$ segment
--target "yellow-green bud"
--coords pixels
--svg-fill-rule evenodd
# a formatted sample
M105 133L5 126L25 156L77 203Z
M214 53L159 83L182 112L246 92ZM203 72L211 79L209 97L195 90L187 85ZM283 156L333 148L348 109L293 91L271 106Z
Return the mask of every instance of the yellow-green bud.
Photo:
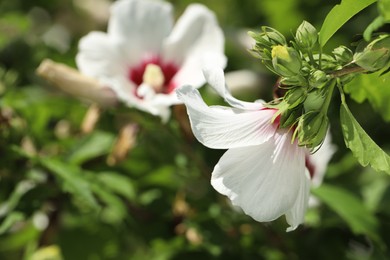
M272 48L271 57L272 55L272 62L275 72L284 77L290 77L298 75L302 66L301 62L301 58L298 52L294 49L290 47L287 47L283 45L277 45Z
M329 124L329 119L325 114L320 111L310 111L302 116L299 121L296 131L298 131L298 145L305 146L309 148L315 148L320 145L323 141L326 135Z
M350 63L353 59L353 52L348 48L344 46L340 46L336 48L332 51L332 52L336 60L340 63L344 65Z
M354 60L357 65L369 71L375 71L381 69L385 67L389 64L390 60L390 35L381 35L370 43L367 45L364 41L357 47L357 51L354 56Z
M274 29L273 28L264 26L261 33L249 32L248 34L254 39L256 43L252 51L258 55L262 60L267 60L271 61L271 50L273 46L280 45L287 45L286 39L285 38L281 33Z
M295 35L296 42L300 48L305 49L310 49L314 47L317 42L318 38L318 33L314 26L309 23L310 22L304 21L303 21L296 31L296 37Z

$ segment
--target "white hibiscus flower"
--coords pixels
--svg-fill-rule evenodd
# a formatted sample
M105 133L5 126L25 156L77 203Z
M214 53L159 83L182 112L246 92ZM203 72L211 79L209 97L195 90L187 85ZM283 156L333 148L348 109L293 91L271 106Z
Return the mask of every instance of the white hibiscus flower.
M202 65L212 61L222 67L227 63L224 54L224 36L213 13L203 5L197 4L191 4L173 27L172 5L166 2L155 0L120 0L113 3L111 7L111 16L109 21L107 33L101 32L92 32L82 38L79 44L79 52L76 58L77 66L82 73L98 79L104 87L109 87L115 92L119 99L129 106L143 110L167 120L170 114L169 106L180 103L174 91L178 87L184 84L190 84L196 87L202 86L205 81L201 69Z
M256 220L262 222L272 221L285 214L289 227L287 231L295 230L304 220L304 215L308 204L310 188L310 175L323 172L330 156L317 165L318 160L310 160L311 155L307 155L307 149L298 146L297 142L292 143L292 131L278 128L278 118L272 124L272 119L277 110L265 108L261 102L250 103L238 100L231 96L226 87L222 69L205 69L205 76L208 82L232 107L207 106L197 90L190 86L184 86L177 90L179 99L185 103L194 134L201 143L211 148L220 149L228 149L219 161L212 172L211 183L216 190L230 199L234 205L239 206L247 214ZM320 149L328 149L328 142ZM304 167L308 162L311 167Z

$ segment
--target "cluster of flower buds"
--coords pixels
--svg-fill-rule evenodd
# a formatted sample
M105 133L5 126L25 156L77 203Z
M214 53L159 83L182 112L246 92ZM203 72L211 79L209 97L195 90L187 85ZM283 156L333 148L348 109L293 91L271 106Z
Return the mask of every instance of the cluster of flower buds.
M260 58L267 68L280 77L278 88L282 88L284 95L269 103L269 107L278 108L279 127L293 129L294 135L300 145L314 150L323 142L329 125L327 111L336 81L344 84L353 79L357 72L377 71L390 65L390 35L383 35L379 36L369 43L363 42L359 44L355 53L345 46L340 46L334 49L330 55L322 52L319 42L318 32L314 26L304 21L298 28L292 41L287 42L286 38L278 31L269 27L263 27L260 33L249 33L257 41L251 52Z
M318 40L318 33L314 26L304 20L297 30L293 41L288 43L283 35L274 29L267 27L263 27L261 34L251 33L252 37L257 41L252 51L260 57L267 68L281 77L279 88L285 88L284 96L269 104L278 109L280 117L279 123L279 127L294 129L294 136L298 141L299 145L314 149L322 143L325 137L329 123L326 113L330 86L332 86L334 80L322 68L322 64L318 61L322 58L314 51L319 47ZM343 58L345 62L351 62L352 55L348 59L340 48L340 58L332 57L324 57L329 62L324 62L324 68L336 69L337 59Z

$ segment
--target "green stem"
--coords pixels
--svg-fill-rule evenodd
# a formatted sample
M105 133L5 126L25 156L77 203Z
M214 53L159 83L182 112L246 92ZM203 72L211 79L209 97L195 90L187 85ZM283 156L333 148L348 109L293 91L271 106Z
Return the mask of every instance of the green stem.
M327 114L328 109L331 101L335 85L336 85L336 83L334 80L331 85L330 84L326 99L321 108L321 112L325 114Z
M319 68L321 71L322 65L322 48L320 45L319 52Z
M344 92L342 88L342 84L340 80L341 79L337 79L337 86L339 90L341 98L342 104L346 104L345 96Z

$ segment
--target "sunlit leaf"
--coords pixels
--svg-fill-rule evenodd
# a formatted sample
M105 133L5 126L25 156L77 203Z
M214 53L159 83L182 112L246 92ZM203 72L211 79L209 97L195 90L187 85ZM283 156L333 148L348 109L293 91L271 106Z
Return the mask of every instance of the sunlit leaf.
M34 252L35 253L31 256L30 260L45 260L43 259L52 260L62 260L63 258L61 254L61 251L59 247L60 246L54 245L50 246L44 247Z
M337 30L339 29L349 20L355 15L368 6L372 4L378 0L342 0L340 4L335 6L328 14L325 19L321 28L319 35L319 41L321 46L324 46Z
M390 122L390 82L390 73L388 73L381 75L382 71L370 74L362 74L357 76L353 81L346 85L344 89L346 93L349 93L352 98L359 103L361 103L368 100L372 106L384 119L386 121Z
M344 137L345 144L352 152L362 166L370 165L374 169L377 171L384 171L390 174L390 157L372 140L356 120L350 111L345 102L343 102L342 106L341 104L340 115L341 125Z
M375 217L362 203L358 198L351 193L346 190L334 186L326 185L321 185L320 187L313 190L313 194L317 197L324 203L337 213L339 216L343 218L350 227L352 231L358 234L366 234L372 237L377 238L377 231L379 226L378 221Z

